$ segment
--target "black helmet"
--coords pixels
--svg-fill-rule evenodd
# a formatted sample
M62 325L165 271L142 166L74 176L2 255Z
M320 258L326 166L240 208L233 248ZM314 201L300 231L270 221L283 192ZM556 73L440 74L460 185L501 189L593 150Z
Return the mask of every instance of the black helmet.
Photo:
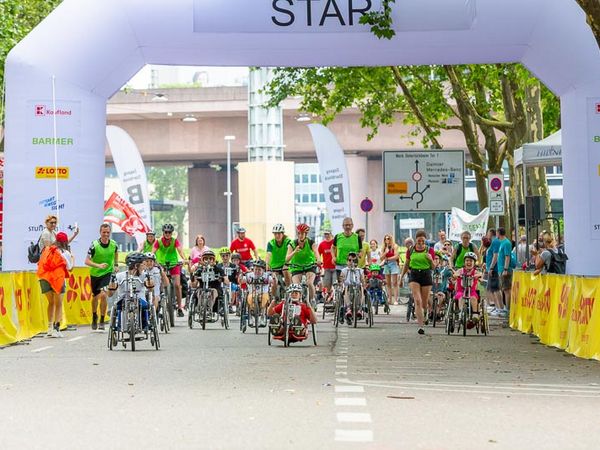
M241 255L237 252L233 252L231 255L231 260L236 260L234 259L241 260Z
M174 230L174 226L171 224L168 223L163 225L162 230L164 232L173 232Z
M261 269L266 269L266 265L265 261L259 259L254 262L254 267L263 268Z
M145 255L139 252L135 252L128 254L125 260L125 262L128 268L131 269L135 268L135 266L143 262L147 259Z
M211 250L206 250L206 251L202 253L201 258L204 259L206 257L210 257L214 258L216 257L215 253Z

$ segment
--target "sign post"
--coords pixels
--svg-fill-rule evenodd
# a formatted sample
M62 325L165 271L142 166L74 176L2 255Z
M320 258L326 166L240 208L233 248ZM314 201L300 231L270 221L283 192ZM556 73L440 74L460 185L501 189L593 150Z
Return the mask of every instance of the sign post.
M505 186L503 174L490 174L488 177L488 191L490 216L495 216L496 228L499 226L499 216L503 216L505 213Z
M367 239L368 239L369 233L369 229L368 222L369 212L371 212L374 206L372 200L370 200L367 196L366 198L362 200L360 206L362 211L365 212L365 234Z

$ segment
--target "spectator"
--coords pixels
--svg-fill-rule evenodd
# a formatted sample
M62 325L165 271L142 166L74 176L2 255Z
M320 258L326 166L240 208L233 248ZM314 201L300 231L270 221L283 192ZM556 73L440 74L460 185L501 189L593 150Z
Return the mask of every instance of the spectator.
M189 259L190 261L190 266L199 262L201 258L203 253L208 250L212 250L207 246L206 247L206 242L204 236L200 234L196 236L194 248L193 246L191 250Z
M369 263L372 264L379 264L380 262L380 251L378 248L378 244L377 240L373 239L369 242L370 253L369 254Z
M524 235L520 237L520 241L517 245L517 251L516 255L517 255L518 266L520 267L526 262L527 256L527 239Z
M240 227L237 231L237 238L232 241L230 245L230 251L233 253L239 253L241 257L241 263L249 269L252 267L252 253L256 260L260 259L254 244L250 239L246 237L246 228Z
M512 285L512 280L513 270L510 266L512 247L511 241L507 238L505 229L501 227L497 229L498 239L500 243L497 260L498 272L500 275L500 287L504 294L504 307L501 313L502 315L507 316L510 305L510 300Z
M60 328L60 323L62 319L62 298L66 289L66 279L74 264L74 256L69 252L68 236L65 232L60 232L55 235L55 242L44 247L38 265L37 275L39 279L41 290L48 300L48 318L49 326L47 335L53 337L63 337Z
M56 241L57 229L58 220L56 215L51 215L46 216L45 223L45 227L40 237L40 253L46 247L53 245ZM75 226L74 234L67 240L69 245L79 233L79 228Z
M446 242L448 242L446 238L446 233L443 229L438 232L439 241L434 244L434 251L438 252L439 251L443 251L445 246Z
M400 273L399 262L399 251L391 235L389 234L384 236L383 244L380 253L380 259L383 263L383 273L385 276L385 286L389 302L394 305L398 303L398 277Z
M352 231L354 226L352 218L345 217L342 224L343 228L343 232L335 235L332 251L338 272L338 275L345 267L347 263L348 254L352 252L356 253L360 259L363 249L362 240L358 234Z
M535 275L548 273L548 270L550 266L551 258L552 251L557 252L557 247L553 237L550 233L544 234L544 249L539 252L536 256L535 261L535 269L534 273Z
M366 268L370 265L368 259L370 252L370 248L369 244L366 240L366 230L362 229L357 229L356 233L357 233L362 243L362 247L359 256L358 267L364 270Z
M328 229L323 231L324 240L319 245L317 250L320 257L323 262L322 268L323 270L323 287L330 291L332 287L336 274L336 269L332 254L333 238L331 231Z

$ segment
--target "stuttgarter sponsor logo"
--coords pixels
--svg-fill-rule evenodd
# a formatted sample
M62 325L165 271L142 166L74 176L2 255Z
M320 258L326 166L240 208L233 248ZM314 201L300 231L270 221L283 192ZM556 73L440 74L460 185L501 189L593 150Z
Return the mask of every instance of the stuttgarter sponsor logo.
M72 116L72 110L67 110L59 108L55 110L50 107L50 108L43 104L39 104L34 107L36 117L53 116Z
M40 200L38 203L41 206L45 208L49 208L52 212L57 210L57 204L55 196L53 196L48 198ZM61 203L58 208L58 209L63 210L66 204L62 203Z

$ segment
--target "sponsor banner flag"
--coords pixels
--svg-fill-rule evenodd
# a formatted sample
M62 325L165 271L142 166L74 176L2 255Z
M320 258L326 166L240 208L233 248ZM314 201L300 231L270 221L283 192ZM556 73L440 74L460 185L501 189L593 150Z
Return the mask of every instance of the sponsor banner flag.
M318 160L325 195L328 214L334 234L342 229L342 222L345 217L351 217L350 194L350 190L348 174L344 153L335 136L329 129L322 125L318 124L312 124L308 126L312 136Z
M0 242L2 242L2 238L3 218L3 203L4 181L4 158L0 158ZM0 269L1 271L1 266Z
M449 239L455 241L460 241L460 236L464 231L468 231L472 234L472 239L480 241L485 235L487 231L487 227L489 216L489 207L482 210L478 215L474 216L458 208L453 207L450 222L450 228Z
M0 347L17 341L17 328L16 323L13 319L14 309L14 303L12 294L13 288L12 280L10 274L0 274Z
M584 358L600 359L600 312L595 305L597 298L600 293L598 279L588 278L577 278L575 282L576 288L572 307L570 313L570 321L568 335L568 344L567 351L577 356Z
M539 289L536 294L532 323L533 332L539 337L542 343L546 344L548 340L551 303L552 284L549 277L536 276L535 281Z
M121 182L124 197L136 210L144 222L152 226L152 222L148 189L147 177L144 164L137 146L131 136L124 130L116 126L109 125L106 130L107 140L112 154L113 160Z
M548 327L546 337L542 342L548 345L564 349L568 343L568 331L570 319L570 314L574 292L575 278L570 276L546 275L547 288L550 292L550 311L548 319Z
M140 216L134 207L114 192L105 203L104 208L104 221L115 224L121 228L121 230L131 236L134 236L139 243L143 242L145 238L145 233L150 230L147 224Z
M66 294L65 292L63 303L66 323L71 324L90 324L92 320L92 307L91 303L93 298L91 286L90 272L88 268L74 268L71 272L68 280Z

